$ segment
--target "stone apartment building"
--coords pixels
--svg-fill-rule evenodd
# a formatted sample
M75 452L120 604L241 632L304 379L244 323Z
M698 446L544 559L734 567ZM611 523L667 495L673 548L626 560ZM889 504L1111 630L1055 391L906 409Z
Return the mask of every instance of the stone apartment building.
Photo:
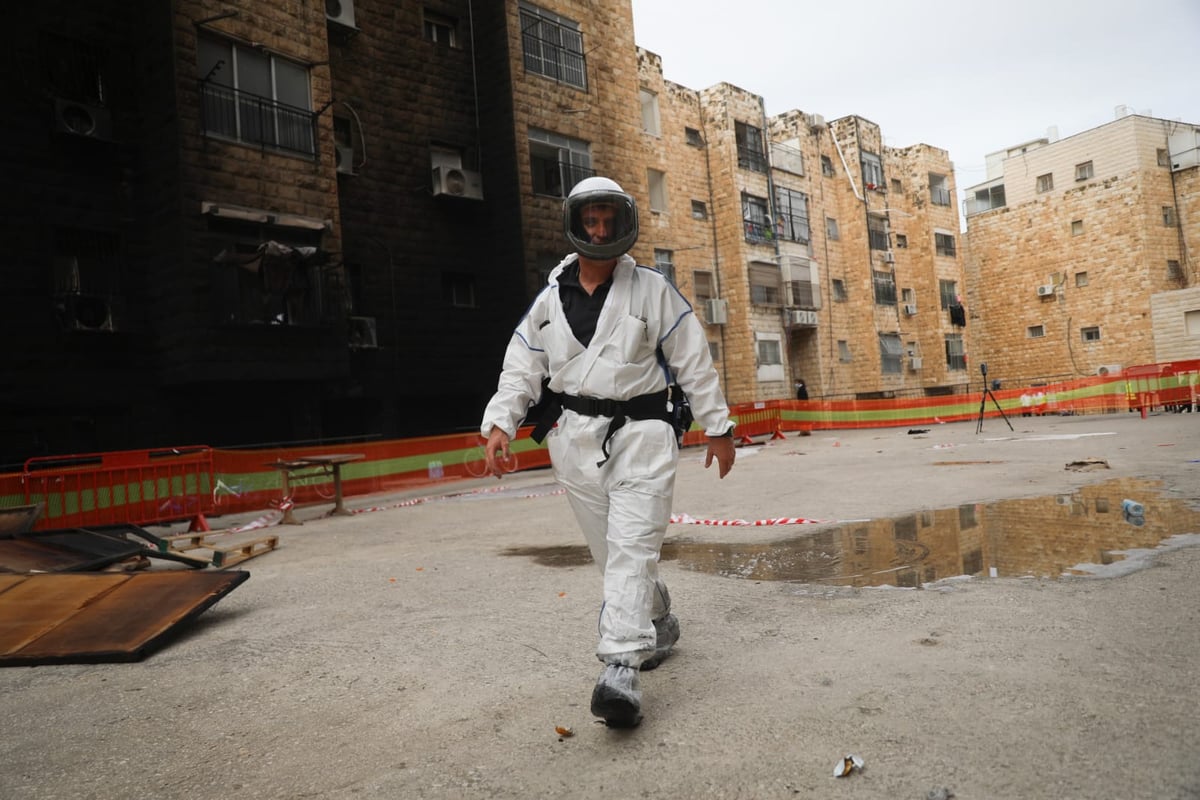
M1011 385L1030 384L1115 372L1131 365L1200 358L1200 271L1194 254L1200 243L1200 126L1128 113L1104 125L1057 141L1046 137L989 154L987 181L967 189L968 254L966 260L973 353L990 363L991 373Z
M639 50L642 104L648 217L640 247L653 246L655 263L668 270L707 324L712 350L731 402L791 398L794 380L805 380L811 397L868 398L950 393L967 382L963 318L950 313L961 306L964 278L956 246L959 228L952 166L945 151L924 144L900 149L884 145L880 127L859 116L833 120L795 110L767 118L763 98L727 83L696 91L664 80L659 56Z
M473 428L493 385L511 328L565 251L560 200L577 180L592 174L609 174L639 199L643 234L632 255L669 271L703 318L731 402L790 397L793 378L804 377L814 398L944 393L965 380L962 331L951 316L963 284L952 168L944 151L928 146L887 148L877 126L857 116L827 122L798 110L766 119L762 98L727 84L695 90L664 82L659 58L636 47L630 2L426 0L418 5L374 0L124 0L50 0L24 9L3 34L15 80L5 151L9 245L3 258L10 312L0 319L11 357L0 392L0 465L37 455L196 444L223 446L432 434Z

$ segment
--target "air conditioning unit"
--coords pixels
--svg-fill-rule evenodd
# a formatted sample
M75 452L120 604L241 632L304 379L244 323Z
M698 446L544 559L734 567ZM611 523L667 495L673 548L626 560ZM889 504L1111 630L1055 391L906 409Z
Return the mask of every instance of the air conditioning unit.
M60 294L56 299L56 311L65 330L101 332L111 332L115 330L111 305L107 299L101 296L75 293Z
M708 324L719 325L723 325L727 324L728 310L728 305L726 299L715 298L713 299L708 299L705 304L705 311Z
M450 196L483 200L481 176L478 172L443 166L433 167L432 173L433 191L434 196Z
M903 313L908 316L914 316L917 312L917 308L916 304L909 303L903 305Z
M811 310L795 309L788 309L786 312L786 321L788 326L796 326L815 327L818 323L817 312Z
M378 348L375 317L351 316L348 320L348 344L353 349L363 349Z
M895 257L893 251L885 251L883 254L883 259L884 263L895 264Z
M1106 365L1101 365L1096 369L1096 374L1101 376L1118 375L1123 372L1123 367L1119 364L1108 364Z
M354 169L354 151L353 147L339 144L335 146L335 157L336 169L339 174L344 174L351 175L355 174Z
M921 370L923 366L923 361L922 357L916 356L911 357L909 362L910 370L915 371Z
M107 109L56 97L55 104L55 127L58 132L76 135L81 137L107 141L112 140L112 125L111 114Z
M325 0L326 17L328 21L349 28L356 28L354 6L353 0Z
M808 114L808 120L809 126L811 130L824 130L826 126L826 120L821 114Z
M1037 287L1037 295L1040 297L1049 296L1054 294L1055 288L1053 284L1045 284Z

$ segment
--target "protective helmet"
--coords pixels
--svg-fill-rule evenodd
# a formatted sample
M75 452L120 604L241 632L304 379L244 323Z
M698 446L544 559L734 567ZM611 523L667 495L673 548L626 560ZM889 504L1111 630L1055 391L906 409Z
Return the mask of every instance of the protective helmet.
M627 252L636 243L639 233L637 206L633 197L623 191L615 181L602 177L589 177L576 184L564 202L564 230L566 237L576 251L584 257L600 260L616 258ZM595 217L588 215L593 231L589 233L585 224L584 210L599 207L612 208L611 221L604 214L599 231L595 226Z

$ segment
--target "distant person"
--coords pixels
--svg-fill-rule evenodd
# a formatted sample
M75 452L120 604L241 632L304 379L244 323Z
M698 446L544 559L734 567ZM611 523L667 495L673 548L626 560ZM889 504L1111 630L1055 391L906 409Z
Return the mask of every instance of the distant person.
M795 395L797 400L809 400L809 395L805 382L801 379L797 379L795 382Z
M500 455L509 456L509 443L536 400L541 408L550 391L549 413L539 408L538 437L544 429L555 479L563 486L593 558L603 575L603 601L599 613L597 657L605 664L592 693L591 711L612 727L635 727L642 719L639 671L653 668L670 653L681 631L657 566L669 522L680 450L668 389L673 382L682 388L708 440L705 468L716 461L723 479L735 464L733 426L703 329L688 302L661 272L637 265L627 253L639 237L635 199L609 178L591 177L573 187L563 206L565 235L575 249L553 271L509 340L497 391L485 410L481 426L489 471L501 477Z
M1021 394L1019 399L1022 417L1028 417L1032 416L1033 397L1026 391Z

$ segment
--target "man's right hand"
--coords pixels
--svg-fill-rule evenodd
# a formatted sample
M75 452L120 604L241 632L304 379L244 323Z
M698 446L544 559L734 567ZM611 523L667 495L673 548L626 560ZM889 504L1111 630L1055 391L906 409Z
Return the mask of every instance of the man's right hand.
M493 427L490 433L485 447L487 471L499 479L503 476L504 472L501 466L501 459L508 460L511 454L509 449L510 437L501 428Z

